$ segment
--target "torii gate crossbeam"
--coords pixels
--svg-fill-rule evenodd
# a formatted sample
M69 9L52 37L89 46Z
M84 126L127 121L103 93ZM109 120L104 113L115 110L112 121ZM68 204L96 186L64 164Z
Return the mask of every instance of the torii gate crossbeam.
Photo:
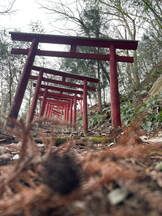
M63 57L80 58L84 57L85 58L92 58L97 59L101 58L101 57L107 61L110 61L110 88L111 106L111 110L112 126L117 127L121 125L120 112L120 101L118 87L117 61L129 62L133 62L132 57L126 56L118 56L116 53L116 49L133 50L137 50L138 41L128 40L101 39L87 38L66 36L52 35L43 34L25 33L15 32L11 32L12 40L25 41L32 42L30 49L26 51L22 54L27 54L27 60L18 86L12 107L10 112L9 117L13 118L17 118L18 113L20 108L25 91L30 75L31 70L34 69L33 66L34 59L37 54L42 51L38 50L38 43L49 43L70 45L71 49L67 52L53 52L53 54L48 51L46 53L49 56L56 56ZM101 53L91 55L90 52L86 57L86 54L77 52L77 47L81 47L79 46L84 46L100 48L100 47L109 49L109 54L101 56ZM15 50L11 51L16 54L17 51L20 54L22 50Z

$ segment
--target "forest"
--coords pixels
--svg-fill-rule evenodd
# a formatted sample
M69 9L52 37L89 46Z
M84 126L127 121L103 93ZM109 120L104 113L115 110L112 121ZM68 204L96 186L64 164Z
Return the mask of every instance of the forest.
M158 216L162 214L161 202L162 198L162 14L162 0L32 0L44 16L38 20L32 19L28 26L18 28L13 21L10 28L0 26L0 192L0 216L42 216L47 215L70 216L74 215L83 216L104 216L108 215L119 216L135 216L139 215ZM111 47L102 47L61 43L56 44L38 43L38 47L30 69L35 70L29 74L30 78L28 83L22 79L23 74L29 58L29 54L16 53L16 49L20 52L31 50L33 40L16 40L12 38L17 34L38 35L53 35L57 38L92 41L113 41L114 45L120 40L123 48L125 41L136 43L137 48L132 49L115 49L118 60L122 55L124 60L117 63L117 77L119 96L121 124L114 126L113 121L112 83L111 70ZM16 7L20 0L8 0L4 3L0 0L0 17L16 16L17 12ZM46 109L43 104L44 96L42 81L45 89L47 82L54 78L55 85L48 85L49 90L55 89L52 95L56 105L49 108L51 98L46 101ZM18 117L11 119L16 96L19 95L24 84L25 91ZM108 61L91 58L85 59L66 57L70 46L69 56L77 54L110 56L110 60ZM46 50L53 51L53 58L37 54ZM89 90L84 103L85 85ZM36 90L39 82L39 76L42 76L40 83L40 89ZM39 93L39 100L33 105L34 100ZM95 81L87 84L86 78ZM68 86L77 87L81 89L74 88L69 91ZM59 57L59 53L63 53L65 58ZM43 25L43 18L49 25ZM65 84L64 94L61 84ZM128 56L132 60L125 62ZM73 107L66 109L67 105ZM33 16L29 12L29 18ZM19 80L23 80L21 86ZM59 97L63 97L61 103ZM87 124L85 132L85 124L87 120ZM31 107L33 108L31 116Z

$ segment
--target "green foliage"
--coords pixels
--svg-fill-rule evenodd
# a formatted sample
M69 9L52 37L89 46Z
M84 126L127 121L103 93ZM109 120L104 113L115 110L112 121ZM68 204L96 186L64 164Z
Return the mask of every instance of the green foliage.
M107 143L108 142L108 138L104 136L92 136L94 137L89 137L89 140L93 143L95 144L100 143Z
M97 136L86 136L82 138L82 143L83 143L87 145L87 143L93 144L97 144L101 143L104 144L109 142L109 138L107 136L99 135Z
M90 128L96 126L97 126L103 123L106 118L106 114L104 113L105 114L101 113L95 113L92 118L89 118L89 126Z
M143 125L141 125L143 129L149 132L154 130L158 128L162 125L162 110L160 107L159 101L157 97L154 97L152 98L141 105L137 107L134 106L133 103L129 102L130 101L123 102L122 106L121 107L121 111L122 121L123 121L125 125L127 125L136 117L140 114L142 113L146 113L146 117L144 118Z
M70 6L73 4L67 4L65 0L61 1L56 1L52 4L53 1L48 1L42 0L45 9L53 13L54 17L60 17L57 19L67 23L65 29L70 31L68 23L72 23L77 27L72 29L77 36L81 36L103 38L128 39L135 40L143 35L138 44L138 50L135 52L130 52L134 58L134 64L118 64L119 80L121 88L125 93L134 92L134 90L141 90L140 87L143 88L143 83L148 76L149 78L150 71L159 63L161 56L161 24L159 25L161 18L161 6L159 0L82 0L74 1L74 7ZM99 68L94 60L89 61L81 60L72 60L66 59L61 64L61 69L67 71L80 74L85 74L88 76L98 75L102 83L101 84L108 87L109 83L108 81L109 67L107 63L101 63L103 67ZM85 47L77 46L77 52L93 52L95 51ZM102 49L96 50L96 54L99 50L99 53L108 54L108 49L100 50ZM118 51L118 54L125 55L130 54L126 51ZM148 79L150 84L153 79Z
M101 25L102 25L101 15L98 5L92 5L88 3L86 8L83 11L83 17L82 17L84 21L84 26L82 26L82 28L85 34L89 36L99 37Z
M8 44L2 43L4 42L0 41L0 59L1 59L5 60L3 59L7 58L8 54Z
M127 125L128 125L134 117L136 112L135 113L135 108L133 104L134 103L129 102L131 101L125 101L127 102L123 102L121 106L121 114L122 120L126 126Z
M67 138L63 137L57 137L55 141L55 145L58 146L59 146L66 143L67 142Z
M162 172L162 161L161 161L156 164L155 169Z
M147 115L142 126L144 130L148 131L149 132L154 130L158 128L162 125L162 108L160 108L159 102L157 98L158 97L155 97L151 98L144 106L145 111L146 109Z

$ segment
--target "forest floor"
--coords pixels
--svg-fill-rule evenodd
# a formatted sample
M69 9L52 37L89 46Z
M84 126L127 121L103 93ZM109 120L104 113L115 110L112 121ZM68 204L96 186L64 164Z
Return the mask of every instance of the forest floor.
M150 216L162 216L162 135L160 131L153 135L156 139L148 137L139 127L138 120L126 128L118 129L107 129L95 132L91 131L87 136L83 136L79 133L75 132L67 133L65 124L52 120L48 122L45 121L34 123L33 127L27 127L21 122L14 122L16 128L0 129L0 215L3 216L51 216L49 215L61 216L141 216L145 215Z

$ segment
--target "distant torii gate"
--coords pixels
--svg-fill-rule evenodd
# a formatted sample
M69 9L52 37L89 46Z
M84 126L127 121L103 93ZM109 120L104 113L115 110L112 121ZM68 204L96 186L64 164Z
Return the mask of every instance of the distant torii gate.
M83 90L84 89L84 85L82 84L80 84L69 82L66 81L66 78L74 78L78 80L82 80L83 81L84 79L95 82L97 81L96 79L88 78L83 76L75 75L67 73L61 71L57 71L51 72L51 70L44 68L36 67L36 68L39 72L39 76L35 76L31 75L29 79L36 80L39 86L39 88L46 87L43 85L39 84L40 76L42 76L42 71L46 70L45 71L44 74L48 74L48 73L57 75L61 76L64 81L48 78L42 77L41 80L42 81L48 83L50 83L62 85L69 87L79 88ZM36 104L37 96L34 96L33 98L34 102L31 104L34 104L34 106L31 106L30 112L28 118L29 122L31 122L33 118L34 114L34 111L36 107ZM74 97L74 105L73 103L74 108L73 119L73 125L76 125L76 109L77 97ZM87 91L95 91L96 89L95 87L91 87L87 85ZM61 89L50 87L47 89L57 90L61 90ZM36 95L38 94L37 89L37 84L33 85L36 87L35 93ZM45 108L41 108L40 116L42 116L44 111L42 110ZM42 107L46 106L44 104L46 100L44 97L44 102L42 102ZM89 127L87 125L84 125L84 130ZM84 115L83 114L83 119L88 117ZM85 119L83 122L87 122ZM75 95L77 92L78 91L75 91ZM66 118L63 119L66 120ZM69 99L72 100L73 100L73 99ZM84 103L83 106L85 105ZM66 114L66 109L65 112ZM80 93L79 91L78 93ZM66 74L66 77L65 76Z
M62 101L58 99L46 99L46 104L44 112L45 115L45 117L47 113L47 117L50 111L51 107L48 106L51 105L52 105L52 111L51 114L55 114L56 115L61 116L64 118L61 120L69 121L69 122L71 126L75 126L76 122L76 110L73 111L75 112L70 112L70 115L68 115L68 109L72 104L70 99L69 99L66 101ZM56 110L59 109L59 111ZM60 111L61 109L62 113Z
M94 59L99 60L110 61L110 86L111 108L111 112L112 126L115 127L121 126L120 107L120 102L118 85L117 62L128 62L133 63L133 57L125 56L118 56L116 53L116 49L133 50L137 49L138 42L131 40L124 40L104 39L84 38L80 37L64 36L53 35L43 34L23 33L17 32L10 32L12 40L32 42L30 49L12 49L12 54L24 54L28 56L23 72L20 79L12 106L10 112L9 117L13 118L17 118L18 114L26 88L28 81L30 77L30 74L35 57L35 55L57 57L73 58L86 59ZM38 43L49 43L70 45L70 51L66 52L54 51L38 50ZM85 46L101 48L109 48L109 54L105 55L98 53L99 54L93 53L81 53L76 50L81 46Z
M74 115L76 116L76 104L78 97L76 96L78 94L82 95L85 94L84 91L82 91L70 89L63 88L46 85L40 85L41 90L42 89L49 90L61 91L62 93L66 92L70 93L74 93L75 94L74 96L69 95L59 94L60 97L59 98L55 96L57 94L52 94L52 98L57 98L57 103L55 100L55 104L60 104L64 102L59 103L60 99L65 100L69 102L69 106L68 106L70 113L70 124L72 125L73 107L74 105ZM87 120L88 120L87 116L87 112L86 110L83 116L83 128L85 133L86 133L88 129L88 125ZM32 112L29 113L29 121L31 122L34 116L34 112L35 106L33 109L33 107L31 108ZM51 94L50 93L49 91L45 96L44 100L43 100L45 104L42 103L42 107L44 107L47 101L48 104L49 100L46 98L48 98L48 93ZM87 105L84 101L83 105L87 111ZM85 96L86 98L82 97L86 102L87 100L87 93ZM41 115L45 114L44 113L44 111L41 111ZM34 82L34 86L36 87L37 86ZM38 77L38 81L39 83L39 79ZM34 91L37 92L37 91L38 90ZM34 97L33 99L35 100ZM50 102L52 103L51 100ZM76 117L74 118L76 119ZM38 94L39 96L39 93ZM53 102L54 104L54 101Z
M67 94L59 94L51 92L47 92L46 91L46 90L43 92L41 91L39 92L39 96L43 96L42 100L41 115L42 116L47 111L48 107L46 107L46 104L50 101L52 104L52 101L56 100L57 102L60 101L59 104L64 103L66 103L65 107L64 120L67 121L71 120L70 123L72 126L72 117L73 119L73 126L75 126L76 122L76 101L84 99L82 97L66 95ZM73 118L71 112L69 116L70 109L70 105L73 100L74 102L74 107ZM86 132L84 125L83 125L84 132ZM43 94L46 92L46 96ZM45 97L47 98L45 100L44 96ZM82 117L85 118L85 116ZM83 122L84 124L84 121Z
M83 108L84 112L82 113L83 115L83 125L84 133L87 133L88 129L88 125L87 104L87 91L95 91L96 89L95 87L91 87L87 85L87 81L89 82L98 83L99 80L94 78L67 73L61 71L57 71L46 68L33 66L32 69L37 71L39 72L39 76L35 76L31 75L30 79L34 80L38 80L37 81L36 85L34 82L35 91L31 105L28 115L27 122L29 123L33 120L39 93L40 89L44 88L50 90L62 92L66 92L70 94L72 94L71 93L76 95L78 94L83 95L82 100L83 98ZM70 111L66 111L66 113L69 112L70 118L70 123L72 126L72 116L74 115L75 122L76 124L76 108L77 98L79 98L75 95L73 99L70 99L70 95L66 95L71 101L70 107L66 109ZM57 84L70 87L75 87L80 88L83 90L82 91L74 89L65 88L48 85L45 85L41 84L42 81L45 82ZM61 76L64 81L52 79L47 78L43 77L43 74L49 74ZM66 81L66 78L70 78L83 81L85 82L82 84L73 83L69 82ZM46 101L46 92L44 98L42 105L40 116L44 113L44 109ZM61 98L64 95L60 95ZM73 107L74 109L74 114L73 112Z
M79 94L83 95L82 100L83 98L83 113L82 111L83 119L83 125L84 133L87 133L88 129L88 121L87 102L87 95L88 91L95 91L96 89L95 87L91 87L87 85L87 82L96 83L98 83L99 80L94 78L84 76L73 74L67 73L60 71L50 69L41 67L33 66L32 69L33 70L40 72L39 77L35 76L30 76L30 79L34 79L34 81L37 77L37 85L36 84L33 86L36 86L36 90L34 95L38 95L38 93L37 86L39 86L39 88L47 88L47 86L38 84L40 83L39 78L41 75L41 73L56 75L61 76L64 81L54 80L53 79L41 78L42 81L48 81L48 83L53 83L60 84L66 86L81 88L82 90L83 91L78 90L70 89L59 88L61 87L48 86L48 90L53 90L63 92L73 93L77 95L78 94ZM81 81L83 81L83 84L79 84L68 82L67 83L66 78L70 78L75 79ZM33 118L35 107L34 105L32 108L31 106L31 115L29 115L29 122L31 122ZM37 97L38 96L34 96L34 101ZM35 102L31 104L34 104L35 106L36 102ZM69 109L71 109L70 113L72 112L72 108Z

